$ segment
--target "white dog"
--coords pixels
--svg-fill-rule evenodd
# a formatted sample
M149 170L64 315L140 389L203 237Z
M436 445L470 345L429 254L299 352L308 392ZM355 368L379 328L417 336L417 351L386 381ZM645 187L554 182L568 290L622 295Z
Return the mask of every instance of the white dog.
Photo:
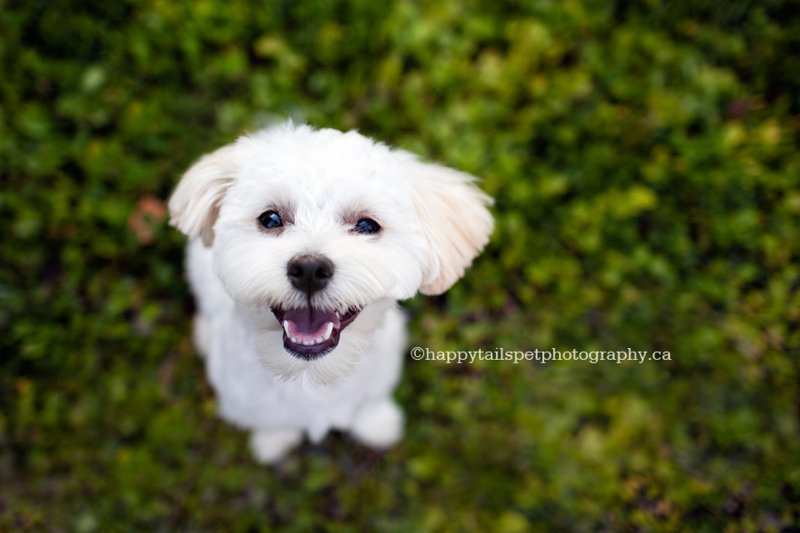
M195 344L206 360L208 375L218 398L221 415L235 425L252 430L251 443L255 457L266 464L280 459L306 435L318 443L330 429L347 430L369 447L386 448L401 438L404 417L392 397L401 369L406 340L404 319L395 302L420 293L441 294L457 281L486 243L494 223L487 209L492 200L474 186L474 177L441 166L421 162L409 153L388 148L361 135L286 124L248 135L200 159L183 177L170 200L171 224L193 239L188 244L188 276L196 297Z

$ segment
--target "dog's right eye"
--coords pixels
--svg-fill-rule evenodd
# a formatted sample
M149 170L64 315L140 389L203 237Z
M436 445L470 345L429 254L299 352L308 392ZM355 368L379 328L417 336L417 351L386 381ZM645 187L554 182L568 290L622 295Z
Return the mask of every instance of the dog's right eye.
M279 214L274 210L268 210L261 214L258 218L259 223L265 228L270 229L278 228L283 226L283 222Z

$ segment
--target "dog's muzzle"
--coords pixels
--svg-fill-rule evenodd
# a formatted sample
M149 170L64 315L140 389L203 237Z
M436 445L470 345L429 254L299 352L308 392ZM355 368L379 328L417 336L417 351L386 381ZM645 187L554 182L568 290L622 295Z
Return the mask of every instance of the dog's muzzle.
M355 319L361 309L350 308L343 312L323 310L315 307L311 304L313 294L325 289L333 277L335 269L332 261L323 255L315 254L302 254L291 259L287 265L287 275L293 287L306 295L307 306L293 309L272 308L273 313L283 328L284 347L289 353L305 360L312 360L323 356L333 350L338 344L341 331Z

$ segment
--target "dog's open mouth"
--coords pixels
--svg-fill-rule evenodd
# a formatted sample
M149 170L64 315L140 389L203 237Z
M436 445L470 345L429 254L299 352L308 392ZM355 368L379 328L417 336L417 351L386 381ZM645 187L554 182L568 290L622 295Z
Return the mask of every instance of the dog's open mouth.
M313 307L303 308L286 310L279 308L271 308L273 313L283 328L283 340L285 349L293 355L306 360L312 360L324 356L338 345L341 331L351 323L362 310L350 308L344 313L320 310Z

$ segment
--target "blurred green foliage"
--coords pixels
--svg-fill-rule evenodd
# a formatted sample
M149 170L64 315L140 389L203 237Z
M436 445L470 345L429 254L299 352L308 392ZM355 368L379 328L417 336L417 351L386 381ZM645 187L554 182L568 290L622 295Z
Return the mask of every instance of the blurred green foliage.
M234 531L279 528L295 531L796 531L800 524L800 151L800 8L793 1L469 1L401 2L282 0L258 4L238 0L81 2L0 0L0 209L4 224L0 259L0 530ZM166 226L160 208L183 170L201 154L278 117L296 117L320 126L352 128L480 176L496 200L496 231L488 250L447 297L411 300L412 343L436 349L640 349L672 351L670 363L623 364L482 362L471 366L409 361L398 395L408 414L406 441L385 455L371 452L336 434L319 446L307 445L279 469L254 466L243 435L215 418L214 400L188 338L192 301L182 278L183 237Z

